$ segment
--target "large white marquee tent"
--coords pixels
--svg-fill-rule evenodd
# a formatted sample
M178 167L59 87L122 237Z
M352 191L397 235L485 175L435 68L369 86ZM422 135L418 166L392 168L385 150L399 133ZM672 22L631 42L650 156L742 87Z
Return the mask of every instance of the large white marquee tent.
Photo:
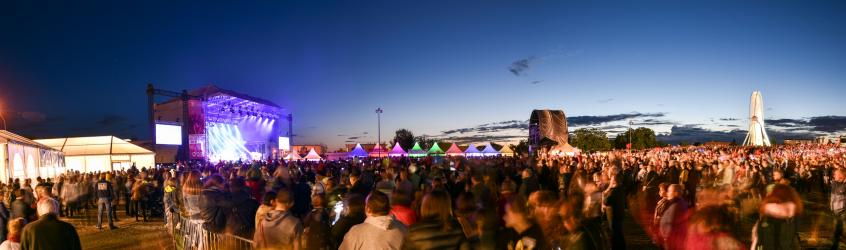
M121 170L130 168L133 164L138 168L148 168L155 167L155 154L151 151L114 136L96 136L94 137L78 137L46 139L40 139L35 141L61 151L65 156L65 162L68 169L86 172Z
M0 180L6 181L9 178L18 178L23 179L28 178L35 179L36 177L49 178L54 177L64 172L64 158L61 152L50 147L31 140L5 130L0 130Z

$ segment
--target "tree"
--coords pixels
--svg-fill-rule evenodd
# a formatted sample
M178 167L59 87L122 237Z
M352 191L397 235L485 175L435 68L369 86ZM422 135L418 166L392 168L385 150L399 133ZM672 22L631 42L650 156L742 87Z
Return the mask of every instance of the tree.
M419 136L415 137L415 142L419 143L422 148L431 148L437 141L433 139L424 137L425 136Z
M400 145L404 150L408 150L412 147L413 147L415 140L415 138L412 132L406 129L400 129L395 132L395 136L392 142L392 144L396 144L398 142Z
M598 128L581 128L574 131L571 140L571 144L576 147L585 152L606 151L610 150L613 148L611 143L608 138L606 133Z
M528 155L529 151L529 148L527 140L521 140L515 145L509 145L510 149L516 154L514 155Z
M626 145L631 142L632 146L631 149L645 149L663 146L667 145L662 142L658 141L656 135L654 131L648 128L643 127L639 127L639 128L632 130L631 129L625 132L620 134L615 138L614 142L614 146L619 149L626 149Z

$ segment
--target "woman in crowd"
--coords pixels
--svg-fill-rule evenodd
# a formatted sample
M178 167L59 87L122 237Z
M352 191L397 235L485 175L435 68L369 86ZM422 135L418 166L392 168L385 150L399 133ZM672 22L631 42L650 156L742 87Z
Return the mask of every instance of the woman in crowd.
M761 202L759 213L760 218L753 228L752 241L753 248L774 249L799 249L799 240L797 232L798 223L797 218L803 211L803 206L801 198L795 190L788 185L780 184L776 184L765 198Z
M25 224L24 219L20 218L16 218L18 219L13 219L9 221L7 228L8 234L5 241L0 244L0 250L17 250L21 249L20 243L20 239L21 233Z
M461 226L454 218L452 212L452 203L448 192L439 190L435 190L425 195L422 201L420 213L420 220L410 228L403 245L403 249L469 249L470 245L466 238Z

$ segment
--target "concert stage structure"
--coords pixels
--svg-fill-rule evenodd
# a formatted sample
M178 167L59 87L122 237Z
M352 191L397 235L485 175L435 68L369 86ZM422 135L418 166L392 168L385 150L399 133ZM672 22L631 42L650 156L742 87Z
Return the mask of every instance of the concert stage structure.
M150 129L154 136L152 145L157 153L156 163L167 163L186 160L197 160L213 162L226 161L272 159L277 159L290 149L292 129L292 115L275 103L259 98L210 85L193 90L180 93L155 89L152 85L148 85L147 93L150 106ZM171 100L156 104L154 99L155 95L171 96Z

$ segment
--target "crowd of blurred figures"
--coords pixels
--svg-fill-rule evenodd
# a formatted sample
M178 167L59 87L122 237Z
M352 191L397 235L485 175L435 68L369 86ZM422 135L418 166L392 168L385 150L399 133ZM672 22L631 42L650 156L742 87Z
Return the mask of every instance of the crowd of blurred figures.
M5 226L0 234L9 243L25 242L30 225L49 215L68 217L86 216L89 209L97 211L97 228L114 228L115 220L147 220L152 217L164 217L168 228L178 227L182 218L196 223L210 233L231 235L250 240L256 249L626 249L626 230L644 230L654 245L664 249L800 249L799 225L807 194L819 193L828 200L828 211L833 217L832 249L838 248L846 212L846 148L829 145L798 145L767 147L672 147L633 151L624 150L582 154L574 156L497 157L481 158L447 157L360 159L336 161L181 163L172 166L100 173L67 173L55 179L10 180L3 186L0 219ZM41 213L42 203L51 203L56 213ZM752 221L751 231L738 230L741 221ZM52 240L36 232L30 238L38 242ZM129 218L117 218L119 209Z

